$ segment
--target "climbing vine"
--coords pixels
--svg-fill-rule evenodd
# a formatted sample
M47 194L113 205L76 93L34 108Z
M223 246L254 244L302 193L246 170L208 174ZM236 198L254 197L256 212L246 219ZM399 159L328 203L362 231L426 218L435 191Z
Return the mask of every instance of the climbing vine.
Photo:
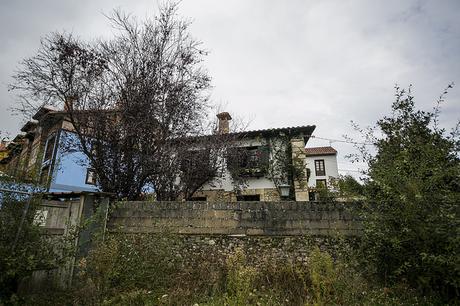
M227 155L227 168L232 178L232 182L234 187L234 191L238 193L248 186L248 178L265 177L272 180L279 193L280 186L285 185L289 185L291 189L291 198L294 198L294 182L298 182L301 188L306 188L306 183L308 180L308 172L305 166L303 155L293 151L290 137L282 134L277 137L267 137L262 141L263 145L242 147L234 147L228 150Z

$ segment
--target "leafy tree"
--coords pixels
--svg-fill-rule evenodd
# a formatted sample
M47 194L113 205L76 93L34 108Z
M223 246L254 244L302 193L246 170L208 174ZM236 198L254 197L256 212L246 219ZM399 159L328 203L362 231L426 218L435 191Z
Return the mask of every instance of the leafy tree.
M92 42L82 41L67 33L55 33L44 38L36 55L22 61L19 71L14 76L14 83L10 85L10 89L17 91L22 102L17 109L27 114L44 104L59 106L65 110L64 114L71 123L76 137L68 137L66 144L69 150L79 150L84 152L96 172L101 190L117 194L119 198L138 199L148 185L153 186L158 200L174 200L181 196L188 197L192 191L197 190L196 181L202 184L217 174L222 165L220 156L225 142L225 137L213 138L201 137L215 132L215 123L208 119L210 108L209 98L210 78L202 63L207 53L191 35L188 22L177 17L177 3L162 5L157 16L140 21L117 10L108 18L115 30L114 38ZM188 164L200 164L201 172L183 173L183 158L187 159ZM201 150L210 153L205 157L200 154L186 154L189 149ZM189 178L193 176L194 180L177 178Z
M392 106L392 114L377 121L376 126L365 131L366 139L373 143L376 150L374 155L365 146L361 147L361 157L367 162L369 167L366 191L368 205L364 215L364 226L363 248L367 260L384 281L403 281L424 292L436 291L446 297L458 297L460 286L460 222L459 215L460 193L459 124L449 133L439 126L440 107L447 89L439 99L433 111L424 111L416 109L410 87L407 91L396 86L396 99Z
M349 175L343 175L345 176L340 176L333 184L337 189L340 197L359 197L364 195L364 185L358 182L353 176Z

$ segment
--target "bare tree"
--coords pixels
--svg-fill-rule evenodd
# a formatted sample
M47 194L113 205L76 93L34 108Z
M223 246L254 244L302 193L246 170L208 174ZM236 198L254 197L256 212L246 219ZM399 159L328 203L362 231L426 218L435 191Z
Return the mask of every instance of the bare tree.
M73 129L64 143L66 147L83 151L97 174L101 190L115 193L121 198L135 199L140 197L147 185L152 187L159 200L172 200L181 197L187 198L209 179L218 175L223 159L219 157L229 137L207 137L216 130L208 116L210 109L208 90L210 86L210 77L201 65L206 52L201 47L201 43L191 37L188 29L189 23L177 18L177 4L161 6L158 16L141 22L117 10L108 18L117 31L115 38L90 43L82 41L66 33L55 33L43 39L36 55L23 61L10 88L17 91L22 101L17 108L27 114L36 107L45 104L63 107Z

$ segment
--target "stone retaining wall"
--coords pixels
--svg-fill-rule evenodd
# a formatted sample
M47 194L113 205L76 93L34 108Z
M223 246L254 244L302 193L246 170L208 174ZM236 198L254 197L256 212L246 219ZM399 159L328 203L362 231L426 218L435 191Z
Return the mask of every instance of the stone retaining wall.
M195 257L213 259L219 261L224 261L230 256L234 255L237 250L242 250L246 257L249 264L253 266L263 265L267 261L271 261L295 263L307 263L311 252L315 247L319 247L322 251L326 251L334 257L338 256L345 253L357 243L356 237L348 237L344 239L335 237L287 236L242 236L244 237L217 235L213 236L207 235L183 235L179 241L180 249L175 251L177 257L181 257L186 261Z
M119 232L143 233L168 231L168 232L181 234L259 236L288 236L333 235L337 233L348 236L359 235L361 226L359 219L354 211L358 207L358 203L329 203L307 202L180 202L139 202L134 201L116 203L110 215L108 226L109 230Z

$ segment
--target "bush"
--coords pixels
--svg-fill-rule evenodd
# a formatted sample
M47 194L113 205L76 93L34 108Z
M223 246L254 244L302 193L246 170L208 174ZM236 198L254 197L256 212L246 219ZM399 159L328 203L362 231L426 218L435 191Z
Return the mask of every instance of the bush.
M450 135L438 126L440 109L438 105L433 112L416 110L411 93L397 88L396 101L392 106L392 115L379 120L376 128L381 131L382 137L371 138L376 148L376 155L365 154L366 159L369 164L369 180L366 187L367 209L364 214L363 258L366 266L373 267L376 274L386 284L406 283L425 294L440 294L446 299L458 298L460 291L460 219L458 215L460 202L460 159L458 153L460 148L459 129L454 129Z
M188 248L184 242L187 238L166 234L109 234L104 241L100 242L78 266L78 277L71 291L58 291L51 295L29 296L23 302L27 304L46 305L52 304L103 305L195 305L284 305L399 305L432 304L437 301L422 297L406 286L401 285L388 287L382 287L372 281L367 279L356 269L358 265L347 247L339 241L333 256L317 247L309 254L307 262L279 258L269 253L262 253L256 263L240 248L228 255L224 255L213 245Z
M170 289L174 283L175 277L179 272L179 262L175 252L180 246L174 236L145 234L111 234L89 253L88 257L81 260L78 265L77 296L84 304L89 303L111 303L118 299L122 300L142 296L148 291L148 298L159 298Z
M64 241L58 240L51 240L42 234L40 227L34 224L37 207L41 203L41 198L36 196L30 199L8 192L1 192L0 221L0 302L14 299L13 295L16 295L20 284L23 279L31 275L35 270L51 270L56 268L63 263L67 255L67 250L64 246Z

